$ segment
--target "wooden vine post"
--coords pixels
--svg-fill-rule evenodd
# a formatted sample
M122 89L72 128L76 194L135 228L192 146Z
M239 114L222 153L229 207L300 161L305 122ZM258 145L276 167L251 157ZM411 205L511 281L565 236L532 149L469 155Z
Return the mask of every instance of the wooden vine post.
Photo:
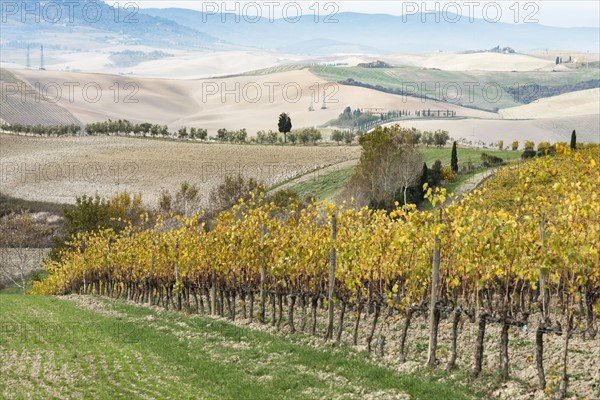
M440 271L440 261L441 257L440 250L440 239L438 234L436 233L434 240L434 245L431 286L431 297L429 310L430 318L430 334L427 366L432 368L435 366L436 362L437 336L438 320L436 309L437 297L437 289ZM438 223L442 223L442 209L440 206Z
M336 253L335 243L337 234L337 222L335 214L331 217L331 236L332 244L330 252L330 264L329 279L328 302L328 324L326 333L324 338L326 341L332 338L333 333L334 317L334 301L333 299L335 287Z
M177 295L177 310L181 312L182 306L182 301L181 284L179 274L179 261L178 263L179 255L179 240L180 239L176 238L175 245L175 252L177 259L176 257L175 266L175 284Z
M540 323L536 331L536 352L535 363L539 382L538 387L540 390L544 390L546 386L546 381L545 372L543 364L543 354L544 350L543 341L543 336L546 330L550 325L549 321L548 306L546 297L545 276L541 268L540 267L539 276L539 289L538 287L541 302L542 316ZM539 229L540 239L542 243L542 251L543 251L545 239L545 227L543 219L540 222Z
M261 259L260 261L261 265L260 270L260 322L264 324L265 322L265 313L266 293L265 288L266 272L266 268L265 264L266 262L266 258L264 252L264 242L266 234L266 226L263 222L261 230L261 251L260 255Z
M542 316L544 321L548 320L549 315L547 294L546 285L545 283L546 279L545 274L540 267L539 276L539 287L540 295L542 306ZM542 219L539 226L539 231L542 250L543 251L545 243L545 224L543 219Z

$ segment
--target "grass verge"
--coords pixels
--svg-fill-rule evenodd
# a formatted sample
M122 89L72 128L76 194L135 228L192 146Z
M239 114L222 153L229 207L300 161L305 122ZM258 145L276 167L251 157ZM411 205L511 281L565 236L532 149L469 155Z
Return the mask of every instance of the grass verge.
M225 321L136 306L128 303L90 297L72 296L67 299L2 293L0 297L0 324L2 331L0 338L0 390L8 398L86 398L109 399L133 398L222 399L333 399L396 398L404 392L414 399L467 399L475 396L467 388L433 373L403 374L373 362L367 354L346 348L311 347L295 336L283 337L235 326Z

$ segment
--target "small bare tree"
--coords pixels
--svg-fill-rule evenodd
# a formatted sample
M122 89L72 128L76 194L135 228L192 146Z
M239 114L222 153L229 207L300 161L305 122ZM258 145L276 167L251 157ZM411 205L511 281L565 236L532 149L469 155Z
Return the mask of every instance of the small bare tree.
M0 237L0 283L11 283L25 292L27 285L27 281L26 277L32 272L39 268L43 259L47 253L47 249L43 248L29 247L36 245L36 238L46 235L52 235L52 230L47 224L34 221L28 212L20 214L13 214L0 218L0 230L2 234Z
M409 187L419 183L422 170L422 156L414 147L406 147L402 155L399 167L399 171L398 180L402 189L404 204L407 204L407 191Z
M210 205L210 209L217 212L229 209L239 202L240 198L246 200L250 197L250 193L262 193L266 192L265 184L252 178L245 179L241 174L236 176L226 176L222 183L211 191L209 198Z
M180 189L176 192L174 197L166 190L164 190L160 193L158 205L160 211L167 213L172 212L179 215L187 217L191 216L195 212L200 211L200 207L201 199L199 195L199 190L197 186L185 181L180 184Z
M197 186L189 183L186 181L181 183L180 190L176 193L175 198L175 204L179 205L179 207L182 211L182 214L187 217L191 215L193 211L198 211L200 205L199 190Z

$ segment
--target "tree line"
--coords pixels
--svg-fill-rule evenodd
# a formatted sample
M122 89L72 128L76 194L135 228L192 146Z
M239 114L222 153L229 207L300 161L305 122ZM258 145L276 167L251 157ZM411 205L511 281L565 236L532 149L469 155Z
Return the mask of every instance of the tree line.
M83 131L86 135L129 135L147 137L158 137L185 140L198 140L202 141L211 140L224 143L243 143L276 144L287 143L316 144L324 140L322 133L315 127L292 129L292 122L290 117L287 113L283 113L279 116L278 125L278 131L269 130L267 131L261 130L257 132L256 137L249 138L247 129L231 130L224 128L218 129L215 137L209 136L207 129L194 127L189 128L184 126L175 131L170 130L167 125L154 124L146 122L140 123L133 123L124 119L103 121L85 124L83 129L77 124L51 126L11 124L2 126L3 130L9 130L15 133L21 133L54 136L80 135ZM443 130L421 132L413 128L411 134L410 142L415 145L422 143L427 146L434 145L440 147L445 145L449 139L448 132ZM343 131L335 129L330 136L330 140L339 143L352 144L356 139L364 135L364 130L355 130L354 124L352 129ZM342 115L349 116L355 115L361 118L365 115L359 109L352 111L348 106ZM378 121L401 115L404 111L387 112L386 116L377 117ZM363 127L368 128L372 126L367 124ZM371 113L365 116L371 119ZM378 126L378 122L371 125Z
M7 132L9 130L18 134L32 134L36 135L59 136L68 136L79 135L82 127L76 124L58 125L48 125L34 124L36 125L27 124L11 123L10 125L2 124L0 127Z
M330 121L327 125L343 128L347 128L353 130L366 131L378 125L406 116L410 116L410 111L406 110L392 110L385 112L381 111L375 113L356 108L352 111L351 107L347 106L337 119Z

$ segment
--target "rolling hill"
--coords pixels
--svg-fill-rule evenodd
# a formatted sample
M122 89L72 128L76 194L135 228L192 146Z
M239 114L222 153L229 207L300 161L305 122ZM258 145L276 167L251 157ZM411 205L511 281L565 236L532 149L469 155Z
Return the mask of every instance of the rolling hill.
M27 84L16 77L9 71L2 68L0 71L0 95L2 99L2 105L0 108L0 119L9 124L16 123L26 125L65 125L74 124L79 125L81 123L71 112L57 104L52 98L48 98L36 92L32 86Z
M521 106L503 109L499 112L504 118L511 119L529 119L559 117L568 117L588 115L594 115L598 118L598 113L600 109L600 89L591 89L573 92L547 98L541 99L536 102Z
M391 110L407 109L413 112L424 108L454 110L459 117L498 118L498 114L428 100L422 101L418 98L406 98L369 89L344 85L332 84L307 70L294 70L259 76L245 76L197 80L151 79L105 74L71 73L60 71L14 70L19 77L30 84L38 83L43 86L51 82L57 83L61 87L66 87L67 82L80 82L81 86L92 81L103 90L103 94L97 102L86 101L80 89L76 92L72 103L64 95L58 103L85 123L101 121L108 119L127 119L133 122L147 122L165 124L174 129L184 126L206 128L213 137L219 128L234 129L246 128L251 136L259 130L277 129L277 115L284 111L291 113L294 128L318 126L336 118L348 105L353 109L365 107L384 107ZM116 83L122 89L128 84L137 89L135 93L131 90L122 90L120 97L116 103L112 89ZM321 109L324 90L327 95L327 109ZM315 96L314 111L309 111L312 96Z

